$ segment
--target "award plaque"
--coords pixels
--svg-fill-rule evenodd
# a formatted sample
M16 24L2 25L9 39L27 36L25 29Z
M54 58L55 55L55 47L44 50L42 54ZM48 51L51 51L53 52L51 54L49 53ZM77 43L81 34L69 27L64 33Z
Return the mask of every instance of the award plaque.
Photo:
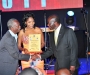
M33 52L38 53L36 52L41 53L42 52L41 49L41 34L30 34L29 37L29 50L28 48L29 52Z

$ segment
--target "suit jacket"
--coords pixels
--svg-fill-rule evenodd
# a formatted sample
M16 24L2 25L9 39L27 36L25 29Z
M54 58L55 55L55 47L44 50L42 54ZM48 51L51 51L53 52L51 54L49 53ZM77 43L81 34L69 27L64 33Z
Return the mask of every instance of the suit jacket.
M19 51L15 38L11 36L11 35L8 30L6 33L2 38L0 42L0 75L15 75L18 65L18 60L23 60L28 61L30 57L30 55L22 54L19 53Z
M77 40L75 34L72 29L62 26L61 27L60 32L59 33L57 42L57 46L55 45L54 38L54 32L51 32L49 36L50 40L49 39L50 43L50 48L45 52L41 54L41 59L44 59L48 57L53 54L54 54L54 55L56 59L55 67L55 71L56 71L61 68L66 68L70 69L70 66L75 66L77 68L79 65L78 60L78 56L77 58L78 54L78 45Z

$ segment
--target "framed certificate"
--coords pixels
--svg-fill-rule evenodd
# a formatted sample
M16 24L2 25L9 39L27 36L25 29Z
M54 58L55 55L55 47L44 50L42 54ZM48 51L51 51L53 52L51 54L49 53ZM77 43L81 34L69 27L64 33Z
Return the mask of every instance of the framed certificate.
M41 53L42 52L41 47L41 34L30 34L29 37L29 49L27 49L31 52L35 52L38 53L36 52Z

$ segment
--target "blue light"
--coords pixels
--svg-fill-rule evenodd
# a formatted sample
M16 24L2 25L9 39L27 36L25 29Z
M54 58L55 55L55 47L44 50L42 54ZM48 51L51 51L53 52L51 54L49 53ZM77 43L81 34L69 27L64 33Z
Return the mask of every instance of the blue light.
M72 11L68 11L67 14L69 16L74 16L74 12Z

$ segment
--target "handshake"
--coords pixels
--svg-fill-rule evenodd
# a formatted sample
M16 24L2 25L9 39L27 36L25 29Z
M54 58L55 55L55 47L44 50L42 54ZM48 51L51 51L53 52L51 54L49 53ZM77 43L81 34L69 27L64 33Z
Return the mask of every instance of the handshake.
M39 63L37 62L41 60L40 55L36 54L33 55L31 55L32 62L30 62L31 67L33 67L37 65Z
M38 54L33 54L35 55L31 55L31 59L34 61L39 60L41 60L41 56Z
M36 59L37 59L41 60L41 56L39 54L35 53L34 55L30 55L30 59L33 59L31 60L36 61ZM25 54L30 54L30 52L26 49L24 48L23 50Z

